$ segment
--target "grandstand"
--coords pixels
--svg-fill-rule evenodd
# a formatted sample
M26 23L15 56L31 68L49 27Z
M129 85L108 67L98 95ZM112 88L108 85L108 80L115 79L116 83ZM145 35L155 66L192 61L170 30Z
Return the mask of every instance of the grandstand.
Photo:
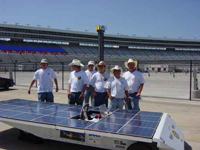
M44 28L22 26L16 25L0 24L0 64L21 63L39 63L42 58L46 58L51 64L65 63L69 63L74 58L80 59L83 63L87 63L90 60L98 61L98 37L96 33L81 32L75 31L64 30ZM105 61L109 64L121 64L129 58L133 58L139 61L160 61L183 60L200 60L200 40L171 39L165 38L147 38L126 36L114 35L110 35L106 34L104 39L105 43Z

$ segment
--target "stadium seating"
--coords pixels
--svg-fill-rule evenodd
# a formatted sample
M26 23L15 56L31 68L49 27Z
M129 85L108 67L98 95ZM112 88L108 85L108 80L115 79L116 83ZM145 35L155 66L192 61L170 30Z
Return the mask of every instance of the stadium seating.
M1 42L3 43L0 43L0 50L2 50L4 52L12 52L12 50L10 46L5 42Z
M43 58L47 59L51 63L58 63L63 62L68 63L76 58L80 60L85 63L90 60L98 61L98 48L93 46L88 46L66 45L51 44L43 43L19 42L12 42L0 41L0 63L33 63L40 62ZM104 52L105 56L105 59L109 65L113 63L118 64L123 62L129 58L132 58L141 61L146 61L151 60L149 61L166 60L200 60L200 52L196 51L170 50L146 49L139 49L113 48L106 47Z
M11 59L14 63L19 63L26 62L26 60L22 57L23 56L16 53L10 53L9 55Z
M25 53L20 54L22 55L22 56L26 61L27 62L34 62L34 63L38 62L38 61L34 55L33 54Z

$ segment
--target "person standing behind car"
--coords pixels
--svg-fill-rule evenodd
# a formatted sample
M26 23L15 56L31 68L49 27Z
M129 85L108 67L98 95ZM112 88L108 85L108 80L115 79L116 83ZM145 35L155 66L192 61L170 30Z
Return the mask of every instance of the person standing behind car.
M94 97L94 106L99 106L103 104L106 104L104 105L108 106L108 96L105 88L104 87L107 81L110 77L110 75L105 71L107 67L107 66L104 61L101 61L96 65L98 69L98 72L93 75L90 82L90 87Z
M138 71L137 71L136 67L137 65L137 61L132 60L134 59L129 59L128 61L124 63L126 68L128 68L128 71L124 73L123 77L125 78L128 84L129 99L128 108L128 109L132 109L138 111L140 111L139 103L139 99L141 95L141 94L145 81L142 74Z
M117 65L115 67L111 69L111 74L115 75L112 77L110 77L105 86L107 93L109 97L109 109L115 108L116 109L123 109L124 104L124 100L125 100L127 104L129 101L128 89L128 85L125 79L122 77L121 76L122 69Z
M79 59L74 59L69 65L71 66L74 71L73 71L70 73L68 89L68 94L69 104L80 105L84 104L83 103L84 93L88 83L88 78L86 74L82 69L80 68L84 66Z
M94 73L95 75L96 71L94 68L95 64L95 62L93 61L89 61L88 64L88 70L85 71L85 72L87 75L89 81L89 83L91 79ZM88 84L86 89L85 92L84 99L84 103L89 103L89 99L91 98L91 103L93 107L94 105L93 95L91 90L89 86L89 84Z

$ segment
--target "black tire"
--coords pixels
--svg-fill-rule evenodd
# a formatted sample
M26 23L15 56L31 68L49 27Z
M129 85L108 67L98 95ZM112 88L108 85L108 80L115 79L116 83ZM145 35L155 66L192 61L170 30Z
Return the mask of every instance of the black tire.
M6 83L5 86L5 90L9 90L9 85L10 87L9 83Z
M144 143L137 143L132 145L126 150L152 150L151 147Z

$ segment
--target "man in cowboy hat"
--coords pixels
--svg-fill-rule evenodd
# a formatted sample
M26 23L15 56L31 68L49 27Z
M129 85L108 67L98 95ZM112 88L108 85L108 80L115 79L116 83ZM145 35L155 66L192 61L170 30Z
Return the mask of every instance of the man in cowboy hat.
M106 90L104 87L107 81L110 77L110 75L105 71L107 67L107 66L104 61L101 61L96 65L98 69L98 72L93 75L90 82L90 87L94 97L94 106L99 106L103 104L106 104L104 105L108 106L108 98Z
M105 86L107 93L109 97L109 108L123 109L124 103L124 99L126 96L126 101L128 104L129 100L128 89L128 85L125 79L122 77L121 76L122 69L117 65L115 67L111 69L111 72L114 76L110 78L109 79L106 84Z
M140 110L139 103L139 99L141 95L141 94L145 81L142 74L138 71L137 71L136 67L137 65L137 61L132 60L134 59L129 59L128 61L124 63L126 68L128 68L128 71L124 73L123 77L125 78L128 84L129 90L128 88L129 96L129 100L130 100L128 104L128 109L131 109L139 111Z
M81 70L81 67L85 66L81 63L81 61L77 59L75 59L68 65L72 66L73 71L70 73L68 89L68 93L69 103L70 104L82 105L83 103L84 93L88 83L88 78L85 72Z
M95 64L95 62L93 61L89 61L88 64L88 70L85 71L85 72L87 75L89 81L89 83L91 79L94 73L95 75L96 71L94 68ZM86 89L85 92L84 99L84 103L89 103L89 98L91 98L91 102L92 106L94 106L93 95L91 90L89 86L89 84L88 84Z
M37 70L34 75L34 77L30 85L28 92L28 94L31 94L31 88L35 82L36 81L38 80L38 97L39 101L45 102L54 102L54 97L52 92L53 88L53 84L52 80L54 80L56 87L56 92L58 92L58 85L57 78L53 70L49 68L48 67L48 63L46 59L42 59L41 62L41 69Z

